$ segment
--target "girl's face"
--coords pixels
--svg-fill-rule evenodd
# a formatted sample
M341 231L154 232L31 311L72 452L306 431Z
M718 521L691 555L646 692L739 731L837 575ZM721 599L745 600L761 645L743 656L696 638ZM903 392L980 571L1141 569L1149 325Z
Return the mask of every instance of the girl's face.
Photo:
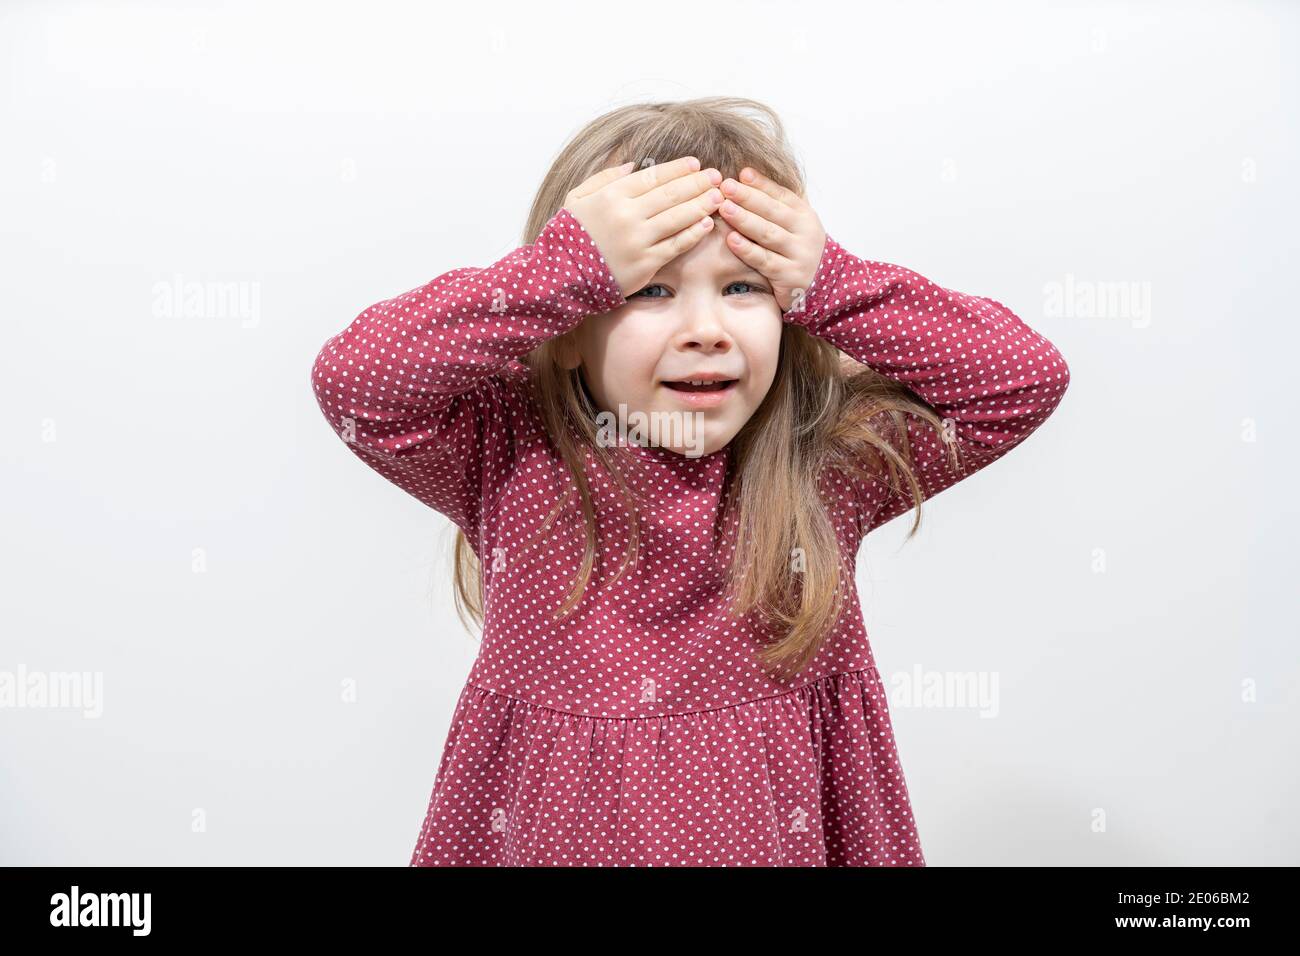
M688 456L707 455L724 447L736 435L762 402L775 376L783 327L782 314L764 277L736 258L724 241L732 228L715 214L714 229L689 250L670 262L618 309L586 318L573 334L575 342L563 364L570 369L580 364L587 387L600 409L611 414L607 431L613 435L621 422L629 434L639 428L645 443L660 445ZM718 379L729 383L724 388L689 386L687 380Z

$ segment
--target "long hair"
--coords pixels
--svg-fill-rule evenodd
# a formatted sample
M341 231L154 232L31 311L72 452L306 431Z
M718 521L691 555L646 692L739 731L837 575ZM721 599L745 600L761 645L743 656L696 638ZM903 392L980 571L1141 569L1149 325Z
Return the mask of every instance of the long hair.
M819 476L826 467L867 480L881 480L894 493L909 489L916 512L908 540L919 530L923 495L911 463L905 415L915 415L942 434L943 423L933 409L902 386L842 354L836 347L787 322L782 329L778 367L768 394L731 443L732 460L723 507L724 522L734 529L727 580L733 616L757 612L769 637L757 652L761 664L780 675L795 675L811 660L842 611L843 589L854 585L819 487ZM537 191L521 241L530 245L563 204L569 191L602 169L628 162L665 161L687 154L735 179L746 164L802 196L805 181L776 112L755 100L733 97L709 97L678 102L634 104L603 114L574 135L558 155ZM613 582L635 563L638 544L636 502L623 473L630 464L626 451L597 440L596 410L577 370L561 368L558 352L569 333L549 340L525 356L548 439L572 475L572 485L543 525L542 533L576 497L585 532L584 556L567 599L553 615L557 621L580 603L598 559L596 511L583 463L593 457L612 478L625 507L629 533L623 562ZM468 615L482 626L484 600L481 564L462 531L457 531L454 556L456 608L464 624ZM956 467L956 450L945 441Z

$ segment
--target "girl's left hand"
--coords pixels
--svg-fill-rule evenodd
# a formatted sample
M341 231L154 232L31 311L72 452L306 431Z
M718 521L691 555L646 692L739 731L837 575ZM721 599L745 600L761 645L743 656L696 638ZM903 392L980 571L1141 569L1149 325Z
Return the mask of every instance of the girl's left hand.
M740 171L741 183L727 177L719 187L727 198L718 211L733 230L727 236L727 245L736 257L768 279L777 302L783 313L802 303L802 296L815 277L825 245L826 233L818 217L805 198L774 182L749 166Z

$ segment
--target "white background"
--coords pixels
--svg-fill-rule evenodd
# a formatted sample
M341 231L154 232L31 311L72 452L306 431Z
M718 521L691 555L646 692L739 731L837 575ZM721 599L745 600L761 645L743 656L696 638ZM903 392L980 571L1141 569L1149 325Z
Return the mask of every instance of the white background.
M0 496L0 670L102 674L103 716L56 708L0 708L0 864L406 864L415 842L456 698L478 648L450 609L450 524L355 461L318 413L308 380L315 352L363 309L461 265L488 265L516 246L532 194L562 142L599 113L630 102L723 94L756 97L780 111L810 179L810 196L830 234L859 256L901 263L950 288L998 299L1053 341L1069 362L1073 383L1060 409L1023 447L927 505L921 537L901 546L910 515L888 524L865 543L859 578L869 633L886 683L916 672L997 677L997 717L962 707L890 707L924 850L929 864L1297 864L1297 630L1294 595L1296 374L1297 8L1289 4L884 4L408 5L9 3L0 13L0 191L4 495ZM1148 284L1150 320L1048 315L1046 288L1066 280ZM256 291L256 314L158 315L158 287L178 280Z

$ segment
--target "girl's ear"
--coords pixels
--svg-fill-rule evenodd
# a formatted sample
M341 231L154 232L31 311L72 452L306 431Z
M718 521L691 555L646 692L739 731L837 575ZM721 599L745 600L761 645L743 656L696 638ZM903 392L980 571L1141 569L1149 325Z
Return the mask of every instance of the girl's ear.
M571 331L559 337L556 341L556 361L562 369L571 370L578 367L581 363L581 358L576 340Z

